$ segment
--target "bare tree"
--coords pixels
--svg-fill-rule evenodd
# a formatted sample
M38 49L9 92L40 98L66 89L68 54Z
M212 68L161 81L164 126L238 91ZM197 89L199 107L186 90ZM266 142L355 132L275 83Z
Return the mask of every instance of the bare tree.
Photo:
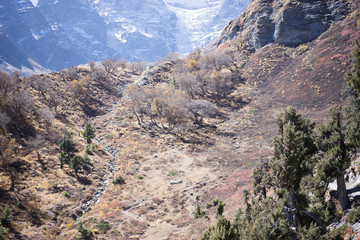
M39 78L35 78L34 80L33 78L31 85L34 89L38 90L42 97L46 102L46 99L47 101L46 94L49 90L49 89L53 87L53 85L49 78L42 78L44 79Z
M120 60L116 62L117 66L121 68L122 69L126 69L128 67L128 63L123 59Z
M216 115L217 111L216 109L209 101L205 100L195 100L188 103L187 107L189 111L192 115L194 120L196 123L201 125L203 122L204 117L213 117Z
M137 85L133 84L135 85L131 85L125 90L125 95L128 100L130 104L130 108L133 113L136 117L139 125L141 126L143 121L143 116L146 112L147 106L144 104L145 94L142 88L139 88Z
M0 127L4 128L11 120L11 119L5 112L1 112L0 110Z
M6 174L10 179L11 181L11 186L9 190L12 191L14 190L17 176L18 176L16 167L16 161L14 155L14 148L15 142L5 135L0 135L0 170Z
M185 72L181 72L183 73L176 73L174 77L180 88L181 89L187 92L193 100L197 95L201 94L200 93L201 85L201 82L197 81L197 76L193 74L188 74Z
M88 61L88 64L90 68L90 69L92 72L95 71L96 67L96 63L94 61L90 61L89 63Z
M27 140L27 145L29 150L31 151L35 151L37 156L37 160L40 161L41 161L41 157L40 150L44 145L45 144L45 140L43 136L38 134L34 137L32 137Z
M90 79L91 78L100 83L103 83L107 81L108 80L108 76L106 75L106 71L100 68L95 69L90 75Z
M16 87L16 83L15 83L14 79L7 74L3 72L0 72L0 97L5 100L6 99L7 99L10 94L14 91Z
M42 119L44 120L47 126L49 126L55 118L55 112L48 107L46 106L38 110L38 112L41 118Z
M118 65L116 59L108 59L100 63L103 65L103 66L106 72L110 74L114 74L114 72L118 69Z
M9 102L8 114L13 118L21 116L25 116L27 112L28 113L33 111L33 104L31 96L27 91L20 91L12 96L11 99L10 104Z
M129 69L131 70L133 74L140 74L144 71L146 70L147 65L146 63L136 62L137 63L132 63L129 65Z
M54 109L55 115L57 114L57 108L64 100L57 91L50 91L48 100L51 107Z
M70 67L72 68L65 69L60 71L60 76L65 79L70 80L74 80L78 78L79 76L76 68L74 67Z

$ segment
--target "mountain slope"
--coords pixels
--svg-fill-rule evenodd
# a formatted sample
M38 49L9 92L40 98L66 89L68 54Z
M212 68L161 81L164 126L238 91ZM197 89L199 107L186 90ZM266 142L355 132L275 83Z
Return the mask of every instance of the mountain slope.
M48 239L73 239L80 235L76 225L81 221L85 227L93 230L96 238L117 239L199 239L203 231L216 221L216 211L212 206L207 210L206 217L193 218L198 205L203 211L208 203L217 198L226 202L224 216L232 220L243 201L243 190L252 188L251 172L260 159L271 158L273 153L273 138L277 133L275 121L277 115L290 105L296 107L298 112L320 124L329 119L328 110L331 106L347 104L343 74L351 69L351 60L348 55L352 50L352 41L359 37L359 1L341 1L348 4L346 14L340 11L324 25L329 27L315 39L297 46L269 43L256 49L251 45L246 46L241 38L243 32L225 32L221 39L227 39L185 59L172 61L149 69L141 75L131 74L130 69L119 69L112 74L104 72L103 66L74 68L55 73L40 75L22 79L19 92L28 91L32 97L36 107L27 120L34 125L34 132L45 135L46 143L37 148L31 146L31 136L17 136L15 131L10 139L16 140L17 158L22 173L16 181L15 193L9 190L11 180L6 171L1 170L0 181L1 194L0 209L9 204L15 211L13 227L6 237L17 239L25 238ZM80 134L83 124L90 119L96 131L98 149L90 156L90 162L76 175L68 164L61 170L58 158L58 149L64 127L72 132L81 157L86 144ZM187 122L172 129L164 116L151 115L165 105L176 106L174 99L179 99L181 107L207 100L217 109L216 114L205 117L201 126L181 111L169 111L175 116L185 117ZM216 77L220 86L230 70L237 72L230 93L213 97L208 89L191 99L183 97L184 81L179 75L179 69L183 69L192 83L202 86L198 81L205 82ZM141 127L134 113L137 105L132 105L128 97L123 97L116 90L123 91L126 85L139 89ZM41 109L46 106L53 108L52 91L60 93L64 100L55 108L55 117L49 122L42 118ZM239 18L244 17L256 7L260 12L269 8L269 3L282 1L254 1L250 9ZM46 94L42 96L37 79L53 83ZM111 183L117 179L122 177L126 184ZM81 212L89 203L94 203L86 213ZM220 67L222 76L213 66ZM114 166L110 170L106 167L113 162ZM19 201L25 205L25 211L20 206ZM162 103L161 94L167 97ZM252 25L249 19L244 25ZM229 68L229 59L234 61ZM329 4L337 1L327 0ZM360 168L357 162L354 168ZM40 161L36 149L40 154Z
M100 61L110 58L124 59L128 61L140 61L153 62L173 52L180 51L184 53L189 52L196 47L203 46L219 35L221 30L227 22L244 10L250 0L223 0L214 2L204 1L202 5L195 2L186 2L186 5L178 5L181 1L165 3L161 0L154 0L122 1L118 0L104 1L91 0L87 1L78 0L74 1L64 0L53 1L47 0L39 0L35 8L30 0L23 1L7 1L0 3L1 20L0 31L8 36L12 44L16 46L30 58L47 68L57 70L75 65L83 64L89 61Z

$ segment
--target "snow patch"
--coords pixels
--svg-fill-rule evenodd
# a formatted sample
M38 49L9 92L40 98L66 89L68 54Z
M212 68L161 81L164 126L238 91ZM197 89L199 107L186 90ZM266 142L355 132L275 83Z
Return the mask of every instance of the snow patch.
M82 29L78 27L73 27L74 30L79 33L79 34L85 38L89 38L88 39L92 38L92 36L88 34Z
M53 23L55 24L51 25L51 29L54 31L55 31L59 29L59 27L57 23Z
M36 7L37 7L38 4L38 0L30 0L35 8Z
M39 40L43 37L45 36L43 35L37 35L33 33L32 32L32 36L33 36L35 40Z
M33 68L34 69L31 69L22 65L21 68L18 68L6 62L1 63L0 66L0 71L5 72L9 74L13 73L13 72L17 71L23 76L30 76L36 74L50 73L52 71L43 67L32 59L30 58L28 58L28 60L31 64Z
M143 31L139 31L139 32L148 38L153 38L155 37L151 34L142 32Z
M121 31L117 32L119 33L114 34L116 38L124 44L127 43L127 42L128 41L121 36L125 33Z

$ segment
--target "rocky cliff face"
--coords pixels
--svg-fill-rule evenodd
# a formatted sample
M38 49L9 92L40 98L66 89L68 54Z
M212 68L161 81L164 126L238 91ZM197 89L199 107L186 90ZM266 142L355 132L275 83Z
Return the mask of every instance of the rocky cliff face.
M239 33L243 40L251 46L257 49L264 46L269 43L273 42L289 46L294 46L311 41L319 36L329 28L332 22L343 19L350 9L350 5L347 1L319 0L303 0L299 1L281 0L258 0L252 2L248 9L241 16L234 20L226 27L217 43L218 45L230 39L232 39Z

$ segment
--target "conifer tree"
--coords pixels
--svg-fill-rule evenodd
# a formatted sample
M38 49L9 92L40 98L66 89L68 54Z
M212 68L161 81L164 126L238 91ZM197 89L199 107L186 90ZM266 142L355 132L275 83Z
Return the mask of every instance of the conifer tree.
M359 94L360 92L360 44L359 40L355 40L354 45L355 43L355 46L352 56L354 58L355 62L353 66L354 67L354 71L352 72L348 72L345 74L345 78L350 89L354 90L355 91Z
M350 95L350 103L346 110L346 116L347 120L346 127L346 136L348 144L350 151L354 154L360 151L360 44L358 40L355 41L355 47L352 56L354 58L355 62L353 66L354 70L353 72L346 72L345 77Z
M87 144L91 144L92 140L95 136L95 131L92 126L90 122L87 122L84 127L84 131L82 132L83 136L87 143Z
M298 227L299 217L299 206L300 204L297 198L300 188L300 183L303 177L311 171L307 166L312 157L317 151L313 136L314 123L298 114L294 108L289 108L277 118L278 134L274 139L274 156L270 164L273 171L274 183L276 188L284 189L287 191L289 199L288 208L285 208L290 227L293 231L292 235L292 239L296 239L296 232Z
M260 197L265 199L267 196L267 191L271 186L272 182L272 178L270 172L269 174L270 169L268 161L261 160L261 162L253 171L252 178L253 176L253 184L254 194L256 195L260 194Z
M13 212L11 208L10 208L8 204L6 204L4 208L1 216L0 217L0 223L5 226L8 226L12 223L13 219Z
M344 175L345 170L349 167L350 163L350 158L349 154L348 149L345 143L345 129L342 125L342 112L340 107L330 109L331 119L325 126L321 126L319 136L320 137L318 145L323 155L323 158L318 167L320 174L326 178L335 179L337 180L337 190L338 196L342 209L346 209L348 205L349 201L348 196L346 190ZM323 180L327 183L329 181Z
M71 159L74 155L74 154L77 150L74 143L73 143L70 132L69 134L67 131L64 135L63 139L59 146L59 152L60 167L62 168L64 163L69 164Z
M82 168L83 164L83 159L80 157L75 155L75 156L72 157L70 161L70 166L73 170L74 169L76 175L77 175L79 170Z

